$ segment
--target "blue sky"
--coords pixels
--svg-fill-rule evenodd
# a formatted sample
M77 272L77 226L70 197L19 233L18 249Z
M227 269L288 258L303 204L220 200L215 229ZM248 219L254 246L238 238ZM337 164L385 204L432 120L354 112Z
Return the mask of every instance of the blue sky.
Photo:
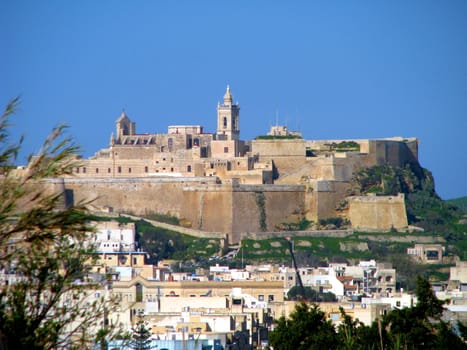
M14 119L14 137L25 135L23 158L40 147L41 142L56 124L65 123L70 126L69 132L82 147L84 156L89 156L99 149L106 147L122 109L137 123L137 132L165 132L170 124L202 124L208 132L215 132L217 102L221 100L228 84L241 107L240 122L242 139L249 139L266 132L276 121L302 133L306 139L373 138L399 136L420 138L419 156L421 164L433 172L438 193L446 199L467 195L467 2L422 0L320 1L143 1L47 1L1 0L0 8L0 104L4 105L14 96L21 95L22 104Z

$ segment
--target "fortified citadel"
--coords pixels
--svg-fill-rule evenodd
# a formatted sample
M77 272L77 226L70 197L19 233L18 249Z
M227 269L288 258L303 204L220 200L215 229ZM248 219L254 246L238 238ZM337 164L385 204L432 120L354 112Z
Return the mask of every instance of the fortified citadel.
M357 169L386 164L399 167L412 162L418 163L418 141L414 138L399 138L352 140L306 140L284 127L272 127L269 136L246 141L240 139L240 105L234 102L228 86L222 102L217 105L217 132L207 134L201 125L172 125L165 134L144 134L136 132L136 124L124 113L116 120L116 133L111 135L109 147L101 150L88 159L81 159L72 176L60 180L59 186L64 186L69 199L74 201L94 199L93 205L99 209L141 215L155 213L177 216L193 229L214 232L227 236L230 242L237 242L250 233L278 231L286 223L297 223L304 219L316 222L320 219L342 216L349 220L353 228L371 230L406 229L407 221L403 195L386 197L346 197L352 176ZM349 204L345 211L336 210L345 198Z

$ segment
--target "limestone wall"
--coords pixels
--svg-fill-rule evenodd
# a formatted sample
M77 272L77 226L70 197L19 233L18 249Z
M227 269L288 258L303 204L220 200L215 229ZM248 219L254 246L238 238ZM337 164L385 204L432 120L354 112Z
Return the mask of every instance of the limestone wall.
M97 208L111 208L116 212L128 212L137 215L144 215L154 213L174 215L188 220L194 229L221 233L222 237L227 233L231 242L238 242L242 233L249 232L274 230L275 226L283 222L294 222L299 220L304 210L305 186L251 185L241 185L234 179L225 184L217 184L217 178L202 177L202 178L121 178L108 179L74 178L64 180L67 191L72 192L72 197L75 202L92 200L92 205Z
M393 139L377 140L368 140L368 154L366 162L363 163L364 166L368 166L388 164L394 166L402 167L407 163L418 163L418 140L413 138L405 140L398 138Z
M268 185L262 186L242 185L233 190L233 217L232 228L233 240L237 241L241 239L239 233L248 232L273 231L276 226L284 222L297 222L304 211L304 186L288 186Z
M225 185L200 185L194 184L185 187L182 195L184 204L180 212L180 216L189 220L192 222L192 227L200 230L224 232L230 234L232 231L232 223L233 219L232 212L232 193L231 186Z
M251 140L251 154L259 154L259 162L265 162L273 160L275 165L280 172L287 173L295 168L300 167L305 163L306 159L305 141L301 139L283 139L279 140Z
M348 197L349 205L349 216L353 229L359 229L378 230L403 229L408 226L404 197L402 193L397 196L364 196Z
M191 220L194 228L210 231L219 231L228 233L230 242L239 242L242 233L273 230L275 226L283 222L295 222L303 211L304 199L304 186L250 185L241 185L234 180L232 184L210 186L196 185L184 188L185 203L192 203L183 207L181 215Z
M66 189L73 192L73 198L75 202L83 200L92 200L92 205L98 208L112 207L115 212L129 212L139 215L154 213L169 214L173 214L177 215L181 212L181 208L188 204L184 202L183 189L187 184L194 183L215 183L217 178L174 178L166 177L164 178L115 178L107 179L85 178L69 178L65 179L65 185Z

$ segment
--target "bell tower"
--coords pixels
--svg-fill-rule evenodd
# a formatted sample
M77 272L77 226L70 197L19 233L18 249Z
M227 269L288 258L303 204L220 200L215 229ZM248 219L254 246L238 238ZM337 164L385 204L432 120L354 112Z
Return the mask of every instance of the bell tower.
M126 114L124 110L118 119L117 118L116 125L116 142L120 142L123 137L124 136L133 135L136 133L135 128L135 123L130 120Z
M240 135L239 122L239 112L240 108L238 103L234 105L231 91L228 85L224 97L223 104L218 104L217 109L217 140L239 140Z

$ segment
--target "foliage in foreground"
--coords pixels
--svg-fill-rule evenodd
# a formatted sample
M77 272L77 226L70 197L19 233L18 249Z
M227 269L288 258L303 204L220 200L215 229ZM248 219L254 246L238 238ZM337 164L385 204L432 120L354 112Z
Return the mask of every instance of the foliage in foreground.
M350 349L359 350L382 349L467 349L467 346L462 339L453 332L451 325L441 319L444 304L435 297L427 280L418 277L416 293L419 303L414 307L394 310L375 322L370 326L366 326L357 320L353 320L341 310L342 316L342 323L336 329L316 304L299 303L289 319L282 317L276 321L276 328L270 334L270 343L276 350L301 349ZM465 325L459 324L459 329L465 329Z
M290 300L300 300L300 299L317 302L336 302L337 299L335 294L331 292L320 292L315 290L310 287L304 287L304 294L306 295L301 295L300 287L294 286L287 292L287 299Z
M37 349L88 348L95 339L92 331L102 327L105 303L100 299L91 300L86 297L94 294L96 285L84 283L86 275L86 263L93 249L87 243L87 234L93 230L87 223L87 215L83 203L76 206L66 207L63 193L52 190L43 190L51 187L49 179L71 173L74 158L77 148L70 139L63 136L64 126L57 127L46 140L38 154L29 158L27 166L24 170L17 170L13 166L22 142L14 144L9 142L9 116L13 114L18 102L17 98L9 104L0 119L0 168L3 172L0 176L0 274L4 276L4 281L0 282L0 349Z

